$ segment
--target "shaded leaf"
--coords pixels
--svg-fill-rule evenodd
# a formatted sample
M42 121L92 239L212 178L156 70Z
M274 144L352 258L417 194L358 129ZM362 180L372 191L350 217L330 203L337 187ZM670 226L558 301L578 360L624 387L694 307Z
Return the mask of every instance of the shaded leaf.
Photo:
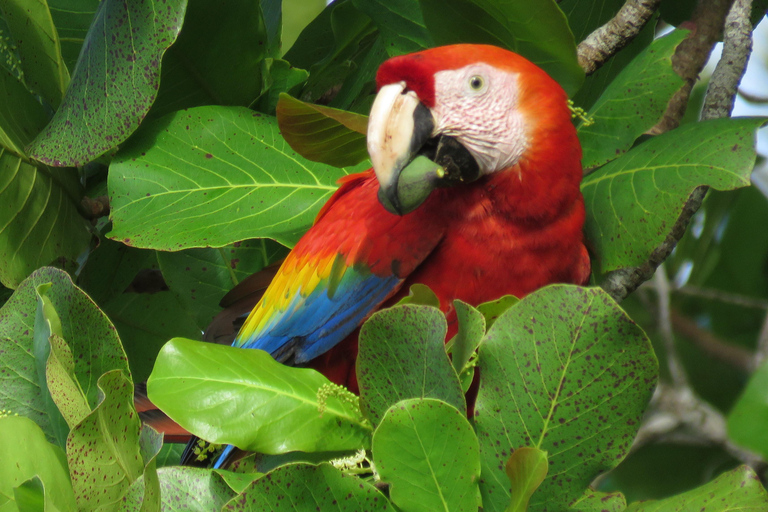
M184 310L195 317L196 324L202 331L221 310L219 303L229 290L251 275L286 256L288 252L286 248L270 240L261 239L237 242L231 246L214 249L210 248L190 249L178 252L157 252L157 259L164 278L170 289L175 295Z
M359 350L356 369L363 410L372 423L377 424L388 408L396 403L409 398L436 398L444 401L466 413L466 403L456 373L452 368L444 348L447 325L444 314L438 308L416 305L402 305L374 313L361 328L359 338Z
M157 471L157 458L163 446L163 435L159 433L147 424L142 424L139 441L139 448L141 457L144 464L144 471L142 477L136 481L126 495L133 491L136 486L140 486L141 500L141 512L152 512L160 509L161 501L161 494L158 474ZM124 495L122 503L126 504L126 499Z
M678 30L654 41L648 48L639 55L613 80L590 110L586 116L595 122L587 127L582 121L577 130L583 150L582 164L585 169L596 167L616 158L628 150L636 139L657 123L666 109L669 99L683 85L683 79L673 70L671 59L679 43L687 36L688 31Z
M44 512L46 507L44 497L45 493L44 486L42 482L38 476L34 476L17 487L13 489L15 504L19 512ZM57 510L55 505L49 505L48 511Z
M244 473L218 469L213 471L218 474L235 493L240 493L246 489L251 483L265 475L262 473Z
M122 340L136 382L141 382L148 378L157 354L168 339L177 336L184 336L194 339L202 339L201 329L196 326L193 318L172 292L162 291L157 293L126 293L118 295L103 305L104 310L112 320Z
M468 304L456 299L454 302L454 307L456 311L459 324L457 335L451 342L451 359L454 370L459 374L466 368L467 364L481 342L486 330L485 319L482 313Z
M114 158L109 175L111 218L115 226L109 236L128 245L166 250L178 250L191 247L222 246L240 240L255 238L272 238L285 245L292 245L311 224L316 213L336 188L335 181L351 171L309 162L295 154L280 136L275 119L243 108L229 107L202 107L168 115L143 130Z
M388 500L372 485L354 476L347 475L328 464L321 464L317 466L306 464L293 464L280 467L254 482L242 493L234 498L222 508L222 512L260 510L276 512L281 511L303 512L308 504L312 504L319 510L326 512L357 512L361 511L380 512L395 512Z
M60 39L61 53L65 63L70 71L74 70L81 49L99 4L99 0L48 0L48 4L52 18Z
M310 74L305 70L293 67L287 61L279 59L267 59L266 63L269 68L269 78L270 84L269 88L257 101L253 108L269 115L276 115L276 110L279 100L280 94L297 95Z
M340 167L357 164L368 159L366 139L368 117L362 115L323 106L306 103L281 93L276 112L280 132L291 147L305 158L314 161Z
M42 268L31 275L0 310L0 377L3 391L0 395L0 407L31 418L43 428L47 435L53 436L43 405L32 350L37 300L35 289L39 284L52 283L48 296L61 321L63 336L68 342L75 361L75 373L91 407L96 407L100 396L95 382L102 373L116 368L127 371L128 364L114 328L107 318L83 292L74 285L67 273L51 268Z
M235 445L244 449L270 454L292 451L327 451L356 449L368 443L369 429L364 424L356 402L346 390L340 391L323 376L314 370L288 367L276 362L264 351L253 349L242 349L176 338L168 342L161 351L147 384L149 399L184 428L210 442ZM205 396L206 400L201 402L198 396Z
M88 224L79 213L76 201L69 193L70 188L79 188L78 177L74 169L58 170L39 169L0 146L0 282L10 288L15 288L36 269L60 259L73 262L86 247L90 239Z
M27 89L21 81L7 70L0 68L0 146L4 147L19 156L25 155L25 148L48 122L48 116L45 109Z
M546 477L548 469L547 453L533 447L522 447L515 450L505 464L505 471L511 483L511 494L512 500L505 512L526 512L530 498Z
M592 265L601 272L642 264L657 246L663 242L680 213L691 192L699 185L708 185L721 191L749 185L749 177L755 160L754 133L763 120L747 118L725 118L686 125L653 138L638 146L621 158L613 161L583 179L581 186L587 210L586 233L598 258Z
M176 41L163 56L160 85L156 100L150 114L154 119L174 111L204 105L220 105L249 106L263 91L266 85L267 71L264 60L269 54L267 29L260 2L248 0L229 1L226 6L204 0L189 0L183 26Z
M164 467L157 470L157 475L161 492L160 510L167 511L176 511L187 510L205 512L220 510L225 503L232 498L235 494L224 481L221 476L208 469L176 466L178 467ZM139 511L142 502L137 490L143 480L138 480L131 488L123 499L123 510L130 511Z
M638 428L643 411L656 383L658 368L650 343L643 333L603 290L556 284L533 293L500 317L488 332L479 350L480 386L475 408L475 422L483 463L481 489L484 511L504 510L509 502L509 488L503 467L513 450L525 446L532 446L548 452L549 473L530 503L529 510L559 510L576 500L596 475L618 464L625 455Z
M59 106L69 83L69 73L62 58L59 36L53 22L46 0L0 0L0 9L15 42L24 72L25 82L35 93L41 95L54 109Z
M144 468L140 453L139 442L141 422L133 406L133 384L122 370L112 370L98 378L98 386L104 394L103 401L79 425L72 429L67 441L67 455L72 481L79 510L96 510L101 507L113 507L121 498L124 492L142 475Z
M727 419L728 437L738 444L756 452L768 458L768 440L765 435L765 425L768 425L768 363L764 363L752 374L740 397L729 413Z
M496 45L516 52L538 65L559 82L570 97L577 91L584 79L584 73L576 59L576 46L565 16L554 0L545 0L537 2L494 2L490 0L420 0L424 18L428 30L438 45L461 43L479 43Z
M371 18L381 34L382 42L389 56L394 56L414 52L436 46L424 23L421 9L418 3L412 0L352 0L356 8Z
M441 401L432 399L410 399L399 402L387 410L374 434L372 447L374 464L381 480L389 484L391 501L402 511L478 511L477 485L480 474L480 462L477 439L464 413Z
M185 0L171 0L161 5L154 0L138 0L128 3L117 0L102 0L85 41L65 97L51 122L32 144L29 151L32 157L49 165L62 166L77 166L85 164L127 139L137 127L148 111L158 91L160 74L159 66L162 55L175 39L180 29L186 4Z
M0 420L0 461L4 461L0 466L0 505L6 500L15 501L14 488L23 484L36 475L43 484L46 490L44 499L47 510L54 507L63 512L75 511L75 500L67 469L65 454L60 448L47 442L46 437L42 430L30 419L18 416L2 416Z
M752 469L746 466L741 466L731 471L723 474L712 481L702 486L687 492L664 500L632 503L627 507L626 512L680 512L692 510L705 510L709 512L725 512L730 511L759 512L768 509L768 494L761 484L759 479Z

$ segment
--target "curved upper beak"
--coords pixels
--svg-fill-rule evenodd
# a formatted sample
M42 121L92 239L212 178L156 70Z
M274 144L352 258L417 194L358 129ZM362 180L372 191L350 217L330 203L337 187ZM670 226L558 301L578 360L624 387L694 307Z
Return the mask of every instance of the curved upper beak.
M431 136L435 126L434 120L431 112L419 99L415 92L406 90L405 81L382 86L373 104L368 124L367 145L375 173L380 185L379 198L383 205L392 213L403 215L415 209L427 196L432 188L419 192L419 198L403 197L403 183L400 183L402 171L414 158L418 152ZM431 181L439 166L435 165L422 180Z

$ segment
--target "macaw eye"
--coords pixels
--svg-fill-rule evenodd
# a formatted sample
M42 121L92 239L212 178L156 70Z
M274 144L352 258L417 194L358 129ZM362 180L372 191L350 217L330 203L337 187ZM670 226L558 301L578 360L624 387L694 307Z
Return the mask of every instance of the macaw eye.
M472 90L476 91L480 91L485 86L485 81L481 75L475 75L469 78L469 85Z

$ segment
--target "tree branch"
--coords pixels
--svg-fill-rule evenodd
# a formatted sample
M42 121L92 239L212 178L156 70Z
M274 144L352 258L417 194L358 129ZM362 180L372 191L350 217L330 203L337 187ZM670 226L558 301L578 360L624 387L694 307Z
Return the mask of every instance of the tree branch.
M577 50L578 62L588 76L592 74L604 64L608 59L634 39L654 13L660 3L660 0L627 0L616 16L590 34L586 39L579 44Z
M697 70L694 76L702 69L716 39L716 27L725 25L723 54L711 79L714 88L708 89L702 114L702 120L729 116L740 79L743 75L751 49L751 44L745 44L745 38L751 40L751 24L749 18L752 0L736 0L725 21L726 13L720 10L724 4L730 5L730 0L700 0L695 18L700 24L691 36L679 45L673 58L673 66L678 73ZM663 242L652 253L647 261L638 267L619 269L606 275L601 286L619 302L643 282L651 278L659 264L667 258L683 235L691 218L700 207L708 188L703 186L695 189L689 197L680 215ZM669 106L684 97L682 113L678 112L665 117L652 131L660 133L677 125L684 112L693 83L691 78L689 91L676 100L674 96ZM690 57L680 53L686 49L694 54ZM712 19L718 15L719 23Z

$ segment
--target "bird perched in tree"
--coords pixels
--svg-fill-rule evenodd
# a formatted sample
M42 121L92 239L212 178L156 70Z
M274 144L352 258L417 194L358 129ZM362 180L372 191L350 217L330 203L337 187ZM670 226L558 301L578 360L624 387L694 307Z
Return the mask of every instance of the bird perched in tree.
M315 223L292 250L237 335L233 346L266 350L281 362L314 366L336 382L355 388L354 369L358 327L369 314L406 296L411 284L424 283L434 291L449 322L449 338L456 330L455 298L474 305L510 294L519 297L554 282L585 284L590 274L590 263L582 233L585 211L579 186L582 175L581 151L564 90L540 68L513 52L486 45L453 45L388 59L377 72L378 91L368 123L368 147L373 169L343 178L338 189L318 215Z

